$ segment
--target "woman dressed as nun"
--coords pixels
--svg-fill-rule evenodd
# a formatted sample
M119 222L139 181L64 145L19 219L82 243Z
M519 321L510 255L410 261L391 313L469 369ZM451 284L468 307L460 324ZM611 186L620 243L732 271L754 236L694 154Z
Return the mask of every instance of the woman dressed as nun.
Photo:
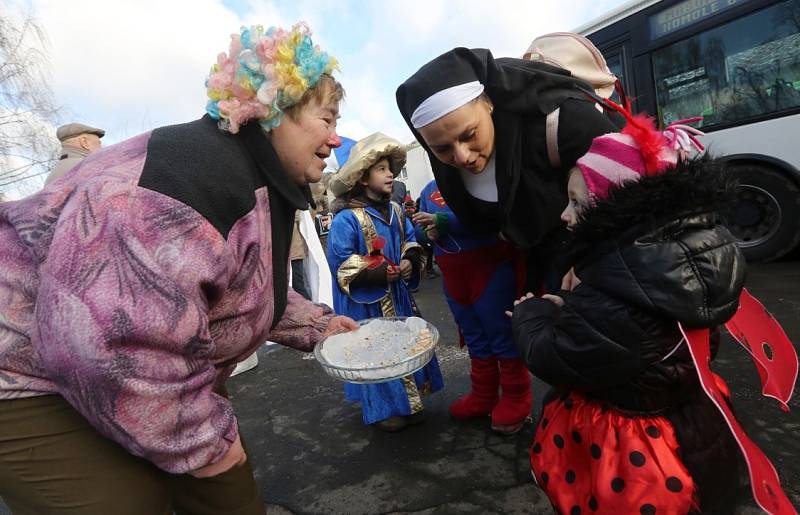
M595 136L621 130L621 118L612 118L598 109L584 91L592 91L591 86L571 76L568 71L545 64L513 58L495 59L487 49L454 48L424 65L397 89L397 104L410 129L429 154L439 194L456 218L475 235L499 236L502 241L489 252L468 260L459 260L460 270L443 270L445 276L468 276L472 280L447 282L447 294L467 312L474 312L474 302L489 285L499 284L493 277L511 264L522 281L506 281L510 290L504 295L497 291L494 296L505 300L492 307L501 318L519 292L511 285L528 283L525 291L541 291L545 278L559 278L553 265L554 247L562 226L559 217L566 200L566 174L589 148ZM531 411L530 376L506 330L507 339L490 338L492 345L473 346L466 338L471 360L471 392L451 405L450 414L457 419L492 415L492 426L501 432L515 432ZM555 132L551 124L550 156L548 150L546 118L558 109ZM472 320L492 319L492 314L478 313Z

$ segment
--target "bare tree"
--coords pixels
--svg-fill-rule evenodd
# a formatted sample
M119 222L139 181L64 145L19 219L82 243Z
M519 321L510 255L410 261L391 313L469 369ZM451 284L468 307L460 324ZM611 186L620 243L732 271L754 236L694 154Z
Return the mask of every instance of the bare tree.
M49 64L47 53L48 44L45 32L32 15L11 12L8 2L0 2L0 192L15 189L23 194L30 193L41 186L41 181L57 157L59 143L53 138L52 127L58 115L50 85Z

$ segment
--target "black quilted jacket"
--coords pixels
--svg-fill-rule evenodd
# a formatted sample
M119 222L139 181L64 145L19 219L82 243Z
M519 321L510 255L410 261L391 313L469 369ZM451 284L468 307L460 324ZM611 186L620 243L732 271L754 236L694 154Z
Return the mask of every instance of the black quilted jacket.
M572 292L561 292L565 305L561 308L546 300L534 299L518 305L513 314L514 339L531 372L557 389L574 390L632 416L665 415L675 426L683 460L696 481L703 512L721 512L729 509L737 485L738 449L721 416L702 391L689 353L676 324L681 321L685 326L715 328L734 315L745 277L745 261L729 231L717 223L717 212L730 200L733 187L721 165L709 158L682 163L661 176L646 177L617 191L588 211L572 233L568 261L582 282Z

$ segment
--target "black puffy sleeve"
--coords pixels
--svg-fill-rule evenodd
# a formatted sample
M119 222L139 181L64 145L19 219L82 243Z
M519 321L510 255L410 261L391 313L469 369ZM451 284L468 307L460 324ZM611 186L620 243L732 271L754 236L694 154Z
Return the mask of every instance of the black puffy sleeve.
M647 329L631 316L626 305L609 297L588 285L582 284L571 292L564 292L564 306L560 307L545 299L531 299L520 304L515 308L512 321L514 338L522 358L534 375L553 386L586 391L608 389L623 384L640 375L651 361L653 352L659 346Z

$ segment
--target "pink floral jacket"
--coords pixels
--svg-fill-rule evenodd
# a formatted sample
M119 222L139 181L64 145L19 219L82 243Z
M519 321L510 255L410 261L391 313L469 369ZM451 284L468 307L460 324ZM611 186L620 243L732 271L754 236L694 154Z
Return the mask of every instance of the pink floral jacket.
M286 240L290 239L294 208L272 183L283 171L270 145L252 135L250 141L219 131L208 117L191 123L158 129L97 152L39 193L20 201L0 203L0 400L59 393L101 433L168 472L183 473L220 460L238 433L231 402L213 391L226 380L236 362L253 352L267 339L308 352L318 342L333 313L327 306L310 303L290 289L275 313L278 287L285 287L289 245L282 242L276 269L272 266L278 238L272 228L279 207L290 220Z

